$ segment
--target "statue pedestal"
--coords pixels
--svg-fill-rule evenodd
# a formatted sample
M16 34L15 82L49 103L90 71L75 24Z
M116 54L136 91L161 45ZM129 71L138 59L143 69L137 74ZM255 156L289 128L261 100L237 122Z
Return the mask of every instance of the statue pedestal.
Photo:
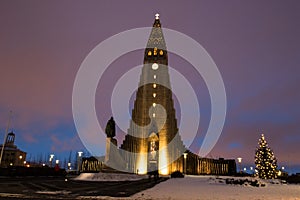
M117 146L117 140L113 138L107 137L106 140L106 147L105 162L106 163L113 159L113 155L118 152L116 152Z
M117 140L113 138L108 137L107 139L106 137L106 153L104 162L106 166L107 166L113 169L121 171L126 171L125 164L124 160L121 155L117 145Z

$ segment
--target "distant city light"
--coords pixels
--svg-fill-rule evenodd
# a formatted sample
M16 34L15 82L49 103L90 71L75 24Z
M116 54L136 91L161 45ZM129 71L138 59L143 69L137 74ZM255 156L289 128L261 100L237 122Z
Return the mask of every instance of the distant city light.
M242 158L240 157L237 158L237 159L240 164L242 162Z

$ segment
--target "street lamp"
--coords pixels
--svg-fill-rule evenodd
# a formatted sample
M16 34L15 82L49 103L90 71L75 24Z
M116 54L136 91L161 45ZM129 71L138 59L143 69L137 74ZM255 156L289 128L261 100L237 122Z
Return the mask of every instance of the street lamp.
M22 165L22 160L23 156L21 155L20 154L19 159L18 165Z
M251 165L250 167L250 173L253 174L253 169L254 169Z
M239 157L236 159L238 160L240 172L242 172L241 161L242 163L242 159L243 158Z
M81 160L81 158L83 154L83 152L79 151L78 153L77 166L77 172L81 171L80 170Z
M49 158L50 166L51 167L52 167L53 157L54 159L54 154L50 154L50 160Z
M68 170L72 169L71 168L71 163L69 161L67 165L68 165Z
M187 165L186 167L187 163L186 161L187 159L187 153L183 153L184 159L184 174L186 174L186 173Z

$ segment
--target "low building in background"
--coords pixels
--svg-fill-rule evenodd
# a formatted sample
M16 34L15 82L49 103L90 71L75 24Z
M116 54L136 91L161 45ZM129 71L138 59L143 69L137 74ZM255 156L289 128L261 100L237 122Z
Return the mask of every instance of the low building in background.
M18 148L14 143L15 141L15 134L12 132L10 132L7 136L4 145L0 145L0 150L2 155L1 157L0 164L1 162L0 167L19 166L24 166L24 162L26 161L26 152L23 151L19 149Z
M183 164L179 170L184 172L184 170L186 174L203 175L235 175L236 173L236 163L234 159L227 159L221 158L217 159L209 158L203 158L191 152L188 152L185 157L184 154L180 159L184 161L180 162L183 163ZM186 166L183 165L186 163ZM185 162L184 160L185 158L186 160ZM184 168L186 169L181 169Z
M93 157L83 157L79 168L79 172L100 172L102 170L103 166L103 162L99 159L95 157L91 156Z

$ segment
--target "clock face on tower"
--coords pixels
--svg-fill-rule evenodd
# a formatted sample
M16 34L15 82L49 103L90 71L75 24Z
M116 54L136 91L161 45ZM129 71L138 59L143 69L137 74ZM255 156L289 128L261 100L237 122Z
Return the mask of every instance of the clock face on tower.
M157 63L153 63L152 65L152 69L155 70L157 70L159 66L158 65Z

